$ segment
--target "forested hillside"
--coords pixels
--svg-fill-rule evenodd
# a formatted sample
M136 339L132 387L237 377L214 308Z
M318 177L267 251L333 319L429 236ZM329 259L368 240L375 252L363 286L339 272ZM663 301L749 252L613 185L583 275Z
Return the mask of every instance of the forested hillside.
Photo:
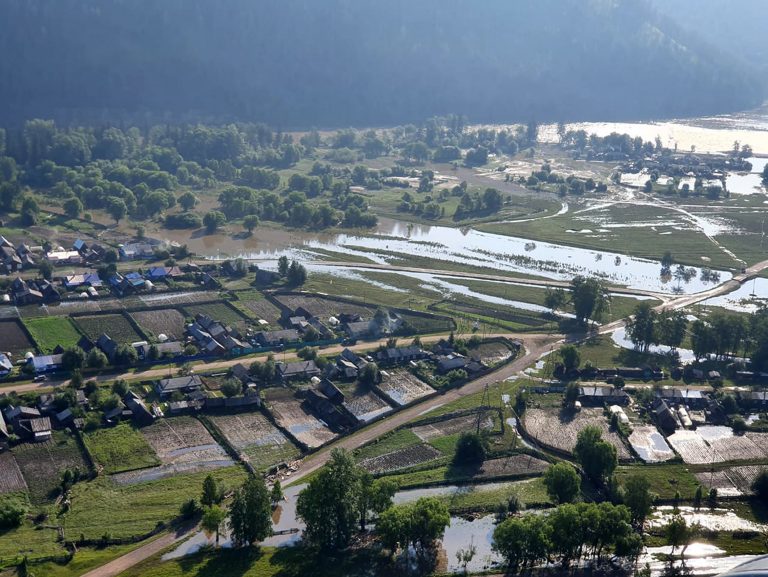
M392 124L419 120L434 115L460 112L475 121L610 119L694 115L740 109L759 104L763 95L759 84L742 69L659 16L644 0L309 0L4 0L0 7L0 121L7 125L32 117L51 117L64 122L132 122L230 120L264 121L284 127Z
M745 66L753 68L762 81L766 82L765 74L768 70L768 35L764 32L768 21L768 3L764 0L728 0L727 5L721 0L654 0L656 7L661 14L669 17L682 28L694 34L700 34L711 44L735 59L741 60Z

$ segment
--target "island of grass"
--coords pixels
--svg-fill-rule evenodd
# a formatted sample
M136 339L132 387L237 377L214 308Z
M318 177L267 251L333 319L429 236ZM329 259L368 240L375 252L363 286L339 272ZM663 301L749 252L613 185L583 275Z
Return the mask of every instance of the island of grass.
M40 352L44 354L50 354L59 346L66 348L75 346L83 335L81 334L69 318L60 316L52 316L48 317L26 318L23 322L34 340Z
M128 423L120 423L115 428L101 429L85 433L83 437L86 447L94 460L103 470L107 474L111 474L161 465L160 461L152 448L138 430Z

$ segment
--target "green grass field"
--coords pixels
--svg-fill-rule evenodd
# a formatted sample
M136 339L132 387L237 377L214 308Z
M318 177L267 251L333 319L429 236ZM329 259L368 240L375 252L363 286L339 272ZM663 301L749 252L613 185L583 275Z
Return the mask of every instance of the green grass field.
M138 430L128 423L121 423L113 428L96 430L83 435L84 442L95 462L103 467L104 473L111 474L160 465L160 461L151 447Z
M69 318L60 316L53 316L51 317L29 318L23 321L33 338L40 352L44 354L49 354L59 345L66 348L76 345L82 335Z
M637 475L647 478L650 483L651 490L662 499L674 499L675 493L679 491L681 498L690 500L694 497L698 482L687 466L680 464L668 464L663 465L619 466L616 471L616 475L620 482L624 482L631 476Z
M147 533L155 528L159 522L168 522L177 516L182 503L191 498L199 498L203 480L210 473L202 472L191 474L183 474L161 480L120 487L108 478L100 477L90 482L78 483L72 488L71 511L66 515L65 526L68 535L76 537L82 534L87 538L99 539L107 533L115 538L130 537ZM242 484L246 477L245 471L240 467L230 467L209 472L230 489Z
M388 562L369 549L345 551L335 556L328 555L318 558L316 553L299 546L276 549L272 548L224 549L208 552L203 552L176 560L161 562L160 555L149 559L121 574L121 577L303 577L307 576L320 577L347 577L373 574L383 577L390 577L398 574L395 567L379 564Z

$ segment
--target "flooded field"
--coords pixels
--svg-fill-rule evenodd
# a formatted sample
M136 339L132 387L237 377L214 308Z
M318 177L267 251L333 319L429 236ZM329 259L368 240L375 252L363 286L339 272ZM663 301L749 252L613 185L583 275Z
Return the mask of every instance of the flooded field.
M674 453L667 443L662 434L653 426L635 426L628 440L633 449L644 462L662 462L674 458Z

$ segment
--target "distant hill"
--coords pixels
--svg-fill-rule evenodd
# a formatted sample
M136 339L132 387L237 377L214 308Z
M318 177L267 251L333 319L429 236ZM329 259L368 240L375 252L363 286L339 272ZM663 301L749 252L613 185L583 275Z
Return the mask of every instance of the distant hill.
M752 69L762 82L768 84L768 34L765 29L768 25L768 1L764 0L653 0L653 4L661 15L669 18L685 30L700 37L713 46Z
M17 123L28 117L53 117L62 122L122 122L257 120L284 127L378 125L419 121L436 114L461 113L476 121L627 119L699 115L748 108L762 102L763 89L744 68L652 10L646 0L3 0L0 4L0 123Z

